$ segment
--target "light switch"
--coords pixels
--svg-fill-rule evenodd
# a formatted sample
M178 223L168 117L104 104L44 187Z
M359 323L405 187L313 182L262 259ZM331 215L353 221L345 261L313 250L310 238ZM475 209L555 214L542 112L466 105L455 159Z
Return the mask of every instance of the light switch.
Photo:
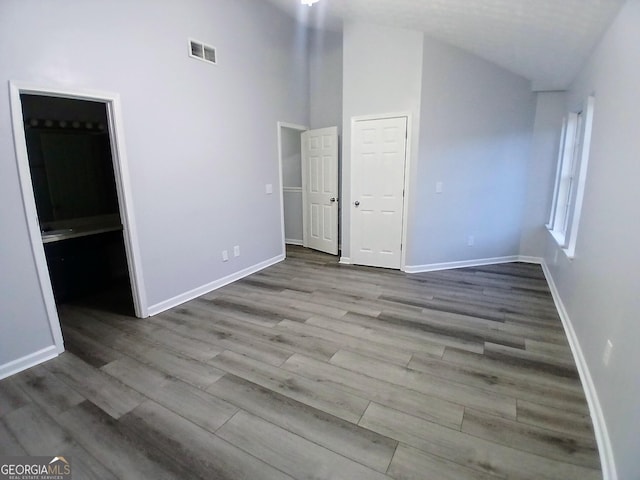
M273 194L273 185L271 184L266 184L265 188L266 194Z
M441 194L443 191L443 183L441 182L437 182L436 185L436 192L437 194Z

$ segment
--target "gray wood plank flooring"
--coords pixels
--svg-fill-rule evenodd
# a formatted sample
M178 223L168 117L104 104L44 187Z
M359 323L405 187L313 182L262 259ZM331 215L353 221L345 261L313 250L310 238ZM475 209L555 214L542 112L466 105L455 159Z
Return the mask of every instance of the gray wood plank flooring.
M0 455L64 455L71 457L77 478L100 479L418 479L447 480L484 479L602 479L597 447L582 384L541 268L534 265L515 263L409 275L403 272L337 264L338 258L291 246L284 262L149 319L140 320L123 315L122 307L109 312L105 299L58 306L67 352L55 359L0 382Z

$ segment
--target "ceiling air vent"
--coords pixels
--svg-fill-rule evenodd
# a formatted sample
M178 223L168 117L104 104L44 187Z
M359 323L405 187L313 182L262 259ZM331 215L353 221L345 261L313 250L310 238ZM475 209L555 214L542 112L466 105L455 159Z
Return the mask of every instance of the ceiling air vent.
M209 63L216 64L217 60L216 49L199 41L190 39L189 42L189 57L196 58L205 61Z

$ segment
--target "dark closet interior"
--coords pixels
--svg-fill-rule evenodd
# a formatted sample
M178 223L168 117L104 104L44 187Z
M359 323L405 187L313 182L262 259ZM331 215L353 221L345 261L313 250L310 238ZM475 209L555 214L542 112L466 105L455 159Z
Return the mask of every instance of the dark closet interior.
M43 243L56 303L84 301L124 313L134 313L113 163L106 105L102 102L23 94L21 97L26 141L33 189Z

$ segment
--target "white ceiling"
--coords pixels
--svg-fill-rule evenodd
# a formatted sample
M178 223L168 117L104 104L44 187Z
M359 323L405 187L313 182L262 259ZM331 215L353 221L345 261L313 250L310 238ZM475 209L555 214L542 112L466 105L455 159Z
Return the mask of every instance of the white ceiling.
M268 0L302 22L318 28L339 28L343 21L357 20L422 31L432 37L470 52L531 80L534 90L561 90L567 87L605 30L626 0L321 0L311 7L301 5L299 0Z

